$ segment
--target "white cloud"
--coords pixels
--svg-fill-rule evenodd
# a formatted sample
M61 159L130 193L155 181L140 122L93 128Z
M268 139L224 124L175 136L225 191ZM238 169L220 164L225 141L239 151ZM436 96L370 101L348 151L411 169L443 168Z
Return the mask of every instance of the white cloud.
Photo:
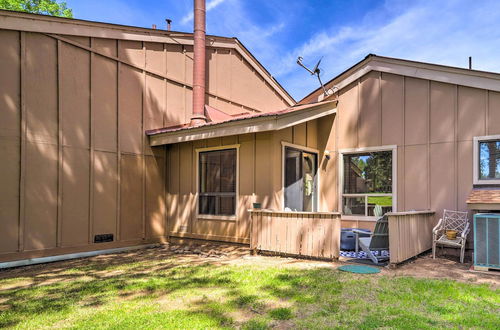
M206 10L207 12L210 11L215 8L219 5L226 1L227 0L210 0L206 5ZM181 19L181 24L186 24L192 21L194 17L193 11L192 11L187 14Z
M473 68L491 71L500 71L500 63L497 59L500 48L500 1L488 0L479 0L472 3L467 0L414 1L410 2L403 0L386 0L383 5L364 13L364 16L350 19L348 24L339 25L334 16L317 30L301 31L299 42L293 39L297 37L297 26L301 21L303 12L313 12L319 9L307 3L291 1L286 7L274 2L265 2L254 3L250 1L234 0L212 0L207 3L207 10L213 10L207 17L207 29L210 34L238 37L295 98L299 99L318 87L318 81L297 65L296 58L303 55L305 64L312 66L323 56L321 67L323 81L327 81L365 57L370 52L378 55L466 67L468 55L473 57ZM275 11L266 21L259 20L259 10ZM182 18L182 23L192 21L192 13ZM310 6L303 11L295 6ZM265 8L258 6L271 6Z
M312 90L318 87L318 82L295 64L297 56L303 56L306 63L314 64L320 57L324 56L321 67L324 73L323 80L328 80L357 62L369 53L375 53L379 55L465 67L468 55L473 57L473 67L481 70L500 71L500 63L497 59L500 48L500 1L487 1L473 4L466 1L452 1L419 1L408 7L403 8L384 23L380 24L371 19L365 19L359 24L344 26L339 29L329 25L314 34L305 42L266 65L283 82L285 87L297 98L301 98ZM386 8L391 8L392 1L387 1Z

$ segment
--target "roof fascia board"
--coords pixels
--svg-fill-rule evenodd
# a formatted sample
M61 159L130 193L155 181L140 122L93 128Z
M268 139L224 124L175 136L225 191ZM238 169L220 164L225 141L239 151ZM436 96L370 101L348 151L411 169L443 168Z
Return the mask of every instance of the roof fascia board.
M98 23L75 20L62 20L58 18L35 15L32 17L25 17L13 15L5 15L5 12L0 12L0 28L3 29L42 33L101 38L135 41L155 42L185 45L192 45L193 41L190 33L171 32L133 27L121 26L115 26L111 24L103 23ZM215 40L209 46L222 47L228 47L234 44L231 38L217 37L209 37Z
M312 109L301 110L296 113L292 112L280 115L245 119L238 121L224 123L216 126L212 125L183 131L162 133L149 136L151 146L156 146L211 138L269 131L274 131L279 130L300 124L304 122L316 119L336 113L336 103L329 104L322 105Z
M368 73L372 71L376 71L401 75L411 77L464 86L495 91L500 91L500 75L496 79L497 74L493 73L472 71L468 72L458 69L444 66L438 70L439 65L412 62L408 62L404 60L388 59L377 57L369 58L365 63L362 62L350 72L344 73L348 76L337 83L333 80L329 87L335 86L340 90L344 88ZM329 96L323 100L327 100L333 96Z
M306 110L298 111L299 113L295 114L293 121L283 115L281 118L277 118L277 130L279 130L298 125L308 121L314 120L328 115L336 113L336 104L331 108L326 110L319 108L318 110L314 109L311 111Z
M171 32L149 29L116 25L105 23L60 18L47 16L5 11L0 11L0 29L15 30L19 31L67 35L135 41L154 42L182 45L193 45L194 41L190 33ZM212 47L232 49L238 52L267 83L287 102L289 106L294 105L296 102L284 89L258 62L241 44L237 39L215 36L207 36L207 47Z
M416 66L412 66L375 60L368 64L369 71L380 71L382 72L398 74L411 77L431 80L446 83L454 84L471 87L496 91L500 91L500 79L496 79L480 75L474 75L463 73L453 72L450 70L438 70L415 65Z

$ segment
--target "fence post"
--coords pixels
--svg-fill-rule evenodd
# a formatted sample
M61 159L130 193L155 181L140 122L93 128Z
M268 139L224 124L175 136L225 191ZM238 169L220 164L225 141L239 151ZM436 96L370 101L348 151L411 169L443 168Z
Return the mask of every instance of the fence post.
M258 217L258 216L254 210L249 210L250 216L251 233L250 238L250 251L251 255L255 255L257 252L257 242L258 238L257 237L258 233L257 230L258 226L255 222L255 218Z

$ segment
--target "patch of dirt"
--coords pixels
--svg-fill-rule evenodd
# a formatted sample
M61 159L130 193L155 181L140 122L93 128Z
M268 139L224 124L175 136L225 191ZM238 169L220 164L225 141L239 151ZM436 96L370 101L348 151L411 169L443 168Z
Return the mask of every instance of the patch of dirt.
M19 281L5 283L1 288L2 290L24 286L45 284L77 278L102 278L132 272L139 274L143 274L184 264L192 266L204 264L254 266L265 268L270 267L279 267L305 269L311 269L323 267L334 269L346 263L341 261L331 262L274 256L251 255L247 246L239 245L212 243L201 243L184 245L174 244L123 253L104 255L93 257L9 269L0 271L0 279L20 277ZM471 263L462 264L453 258L448 259L441 257L434 259L429 255L425 255L394 268L384 267L378 276L409 276L425 278L451 279L465 282L484 283L500 288L500 279L499 272L475 272L470 270ZM106 269L111 266L119 266L119 269ZM78 271L67 271L72 268L78 268Z
M465 282L481 283L490 284L496 287L500 287L500 272L496 271L484 272L471 271L471 263L460 263L457 258L450 257L450 258L441 257L433 259L431 254L427 254L406 263L394 269L387 269L382 272L385 274L396 276L410 276L422 278L449 279Z

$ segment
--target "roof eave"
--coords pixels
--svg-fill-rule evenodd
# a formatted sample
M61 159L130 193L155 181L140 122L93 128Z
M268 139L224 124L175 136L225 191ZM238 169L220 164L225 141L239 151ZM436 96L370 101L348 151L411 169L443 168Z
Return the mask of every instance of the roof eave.
M262 117L251 118L217 124L186 129L177 131L154 134L149 136L150 145L155 146L178 143L219 137L243 134L280 130L329 115L336 113L337 102L330 102L314 107L302 110Z

